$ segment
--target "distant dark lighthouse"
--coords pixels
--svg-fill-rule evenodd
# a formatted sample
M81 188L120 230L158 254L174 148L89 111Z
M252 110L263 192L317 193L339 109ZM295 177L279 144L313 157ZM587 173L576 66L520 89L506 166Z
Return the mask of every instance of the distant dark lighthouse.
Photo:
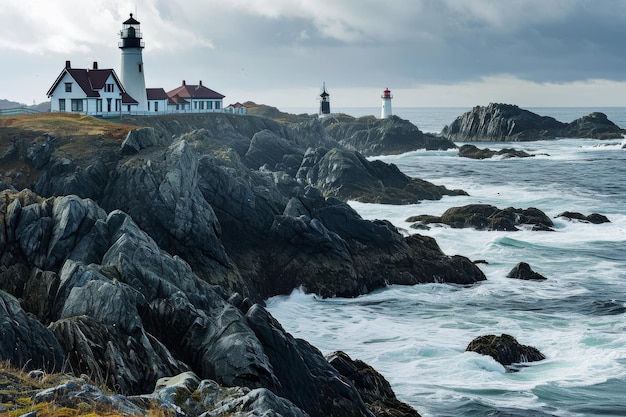
M323 83L322 93L320 95L320 105L318 117L324 117L330 115L330 107L329 94L326 90L325 83Z
M382 102L381 113L381 117L382 119L387 118L392 115L392 110L391 101L393 97L390 90L386 88L381 96Z
M137 111L147 111L147 101L142 54L142 50L144 46L140 29L140 22L133 18L132 12L130 18L123 23L123 28L120 33L121 41L118 45L121 50L121 81L127 93L138 102Z

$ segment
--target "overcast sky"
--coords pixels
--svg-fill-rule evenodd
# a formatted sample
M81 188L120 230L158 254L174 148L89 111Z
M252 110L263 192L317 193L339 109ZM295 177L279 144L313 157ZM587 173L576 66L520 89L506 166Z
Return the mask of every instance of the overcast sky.
M204 85L226 96L224 105L249 100L282 108L317 108L316 97L323 82L327 84L333 111L348 107L379 107L381 92L388 86L394 95L393 107L470 106L499 102L528 106L626 106L626 0L197 0L1 0L0 15L0 98L31 104L47 100L46 93L69 59L75 68L88 68L97 60L100 68L113 68L120 74L119 30L132 11L140 22L145 46L143 57L147 87L163 87L166 91L179 86L184 78L190 85L202 80Z

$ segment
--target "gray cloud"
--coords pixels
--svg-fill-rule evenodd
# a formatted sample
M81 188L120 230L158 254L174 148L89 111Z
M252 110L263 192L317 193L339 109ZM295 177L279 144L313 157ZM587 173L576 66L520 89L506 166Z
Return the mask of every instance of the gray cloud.
M383 2L371 0L232 0L227 2L200 0L137 0L137 11L146 44L144 59L150 83L172 88L182 79L213 79L225 88L299 88L326 80L334 87L351 88L392 85L396 88L409 88L429 84L451 84L474 81L493 76L505 75L538 83L564 83L591 79L626 80L626 58L622 45L626 29L626 2L618 0L508 0L392 0ZM5 0L1 17L0 52L5 57L11 50L16 64L31 62L36 55L43 62L59 61L53 73L58 72L66 59L86 64L96 60L118 66L117 32L129 12L126 0L113 0L40 2L36 12L18 0ZM18 39L13 34L25 29L27 33Z

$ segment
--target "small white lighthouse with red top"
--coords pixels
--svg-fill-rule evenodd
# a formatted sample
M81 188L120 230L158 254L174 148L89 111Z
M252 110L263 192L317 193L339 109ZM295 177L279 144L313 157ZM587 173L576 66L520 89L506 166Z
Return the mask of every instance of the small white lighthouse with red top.
M382 119L387 118L392 115L392 106L391 101L393 97L390 90L386 88L381 96L382 100L381 117Z

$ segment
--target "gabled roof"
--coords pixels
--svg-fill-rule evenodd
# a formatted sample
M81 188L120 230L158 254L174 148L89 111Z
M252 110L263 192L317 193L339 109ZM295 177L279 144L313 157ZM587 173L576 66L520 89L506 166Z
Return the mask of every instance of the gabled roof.
M147 99L150 100L164 100L169 98L167 94L163 88L148 88L146 89Z
M230 104L229 106L226 107L240 108L244 107L245 109L245 106L239 102L238 102L234 104Z
M100 97L99 91L103 89L108 79L112 76L119 89L122 93L122 98L123 102L128 104L137 103L134 99L127 94L115 72L113 69L83 69L71 68L67 65L57 78L52 86L47 92L47 96L51 96L54 91L59 85L65 74L69 74L88 97ZM126 94L126 100L124 96Z
M183 98L179 96L170 96L168 99L168 104L174 104L172 105L179 104L189 104L189 102Z
M133 98L127 93L125 91L121 93L122 97L122 104L139 104L138 101Z
M179 87L168 92L167 95L170 97L178 96L182 98L197 99L223 99L225 96L208 88L203 86L201 80L199 85L188 85L183 80L183 84Z

